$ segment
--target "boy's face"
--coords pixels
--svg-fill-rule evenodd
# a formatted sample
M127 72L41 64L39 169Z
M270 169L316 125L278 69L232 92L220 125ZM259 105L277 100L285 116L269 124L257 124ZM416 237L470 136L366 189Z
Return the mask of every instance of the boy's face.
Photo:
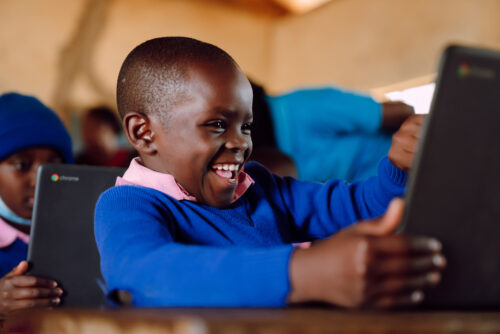
M17 215L24 218L31 219L32 215L37 168L42 164L47 163L57 163L62 162L60 155L54 150L50 148L37 147L35 148L28 148L17 152L11 155L0 162L0 196L7 206Z
M151 126L154 132L157 151L156 161L147 166L161 172L172 174L176 180L181 185L200 202L217 207L225 207L231 203L236 189L238 177L244 164L250 155L252 148L250 129L252 121L252 91L249 81L239 69L202 64L197 63L190 66L186 83L187 95L170 110L165 110L165 121L163 126L157 116L152 118Z

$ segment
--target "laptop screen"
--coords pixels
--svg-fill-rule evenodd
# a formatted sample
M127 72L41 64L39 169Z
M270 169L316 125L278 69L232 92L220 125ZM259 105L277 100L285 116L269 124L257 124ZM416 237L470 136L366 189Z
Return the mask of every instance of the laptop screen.
M116 168L58 164L48 164L40 167L38 171L33 217L28 256L30 267L29 273L34 275L51 278L57 281L64 291L61 301L62 306L94 307L106 305L105 293L106 289L100 273L99 255L96 246L93 229L93 220L95 204L100 194L107 189L115 184L116 178L124 173L124 169Z
M497 239L500 234L500 179L498 175L500 168L500 53L473 48L453 46L444 51L430 112L424 123L422 138L410 174L406 197L406 207L402 223L405 233L433 236L442 241L444 253L448 261L441 284L426 293L426 305L450 307L489 307L500 306L500 244Z

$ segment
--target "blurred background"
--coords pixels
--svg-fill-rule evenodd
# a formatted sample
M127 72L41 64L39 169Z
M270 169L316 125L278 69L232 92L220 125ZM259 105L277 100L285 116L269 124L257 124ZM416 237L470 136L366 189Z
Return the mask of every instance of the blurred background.
M228 0L0 0L0 92L16 91L37 96L45 103L55 109L68 126L86 108L100 104L115 106L115 83L121 63L132 48L150 38L169 35L180 35L192 37L216 44L230 53L249 76L266 87L270 93L280 93L304 85L332 84L370 93L380 99L387 98L387 93L398 94L406 89L432 83L441 51L448 43L459 43L500 49L500 0Z

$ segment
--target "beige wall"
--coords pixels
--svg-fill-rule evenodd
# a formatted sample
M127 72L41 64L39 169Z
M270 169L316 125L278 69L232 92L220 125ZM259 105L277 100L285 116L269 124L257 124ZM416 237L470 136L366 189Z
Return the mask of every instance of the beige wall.
M500 48L500 1L494 0L337 0L307 15L285 19L276 25L273 43L272 74L268 84L274 91L280 91L305 84L335 83L349 87L365 90L388 85L426 75L435 71L440 53L447 43L456 42Z
M149 38L166 35L186 35L217 44L232 54L246 72L273 92L279 92L302 85L331 83L362 90L368 90L427 75L435 71L439 54L445 44L452 41L500 48L500 0L332 0L329 4L303 16L276 17L226 6L220 1L214 3L202 0L0 0L0 91L14 90L34 94L53 107L64 117L85 107L100 102L113 103L116 77L122 61L133 47Z
M269 54L268 50L270 46L268 39L271 22L270 18L253 13L217 4L210 4L205 1L182 1L136 0L122 1L116 0L110 9L108 21L102 36L97 45L94 60L94 69L99 77L110 89L114 89L118 72L122 62L126 56L134 47L148 39L161 36L172 35L179 35L192 37L218 45L231 54L244 68L247 73L267 81L269 70Z
M87 106L99 103L114 103L114 92L116 79L121 63L132 48L147 39L167 35L186 35L217 44L229 52L244 68L247 73L266 82L269 72L269 33L272 22L270 17L217 3L213 4L203 0L73 0L69 1L47 0L0 0L0 92L14 90L35 95L54 108L67 122L69 113L78 112Z
M32 0L28 1L20 0L0 0L0 92L13 90L37 95L46 103L50 103L57 74L59 54L67 39L82 9L83 0Z

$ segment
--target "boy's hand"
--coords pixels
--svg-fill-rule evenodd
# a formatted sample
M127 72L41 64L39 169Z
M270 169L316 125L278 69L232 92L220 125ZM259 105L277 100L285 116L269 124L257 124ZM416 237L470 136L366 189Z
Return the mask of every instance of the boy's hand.
M401 126L404 121L415 113L413 107L409 105L399 101L393 102L384 102L381 104L382 108L382 118L381 129L382 131L391 132L391 133L397 131Z
M289 302L321 301L349 308L370 307L390 307L410 305L420 302L423 297L422 290L425 286L437 284L440 280L440 272L445 264L445 258L440 254L441 245L436 239L422 237L413 237L393 234L402 216L403 204L402 199L394 199L383 217L369 221L358 223L341 231L334 236L315 245L308 249L296 249L292 255L290 266L291 291L288 297Z
M0 316L5 316L8 312L19 309L38 307L45 307L58 305L60 301L60 297L63 293L62 289L57 287L57 283L55 281L39 277L24 275L28 267L27 261L22 261L0 280Z
M410 169L420 136L422 124L424 119L424 115L414 115L410 117L403 123L398 131L392 136L392 143L388 155L389 160L397 167L403 170L407 171Z

